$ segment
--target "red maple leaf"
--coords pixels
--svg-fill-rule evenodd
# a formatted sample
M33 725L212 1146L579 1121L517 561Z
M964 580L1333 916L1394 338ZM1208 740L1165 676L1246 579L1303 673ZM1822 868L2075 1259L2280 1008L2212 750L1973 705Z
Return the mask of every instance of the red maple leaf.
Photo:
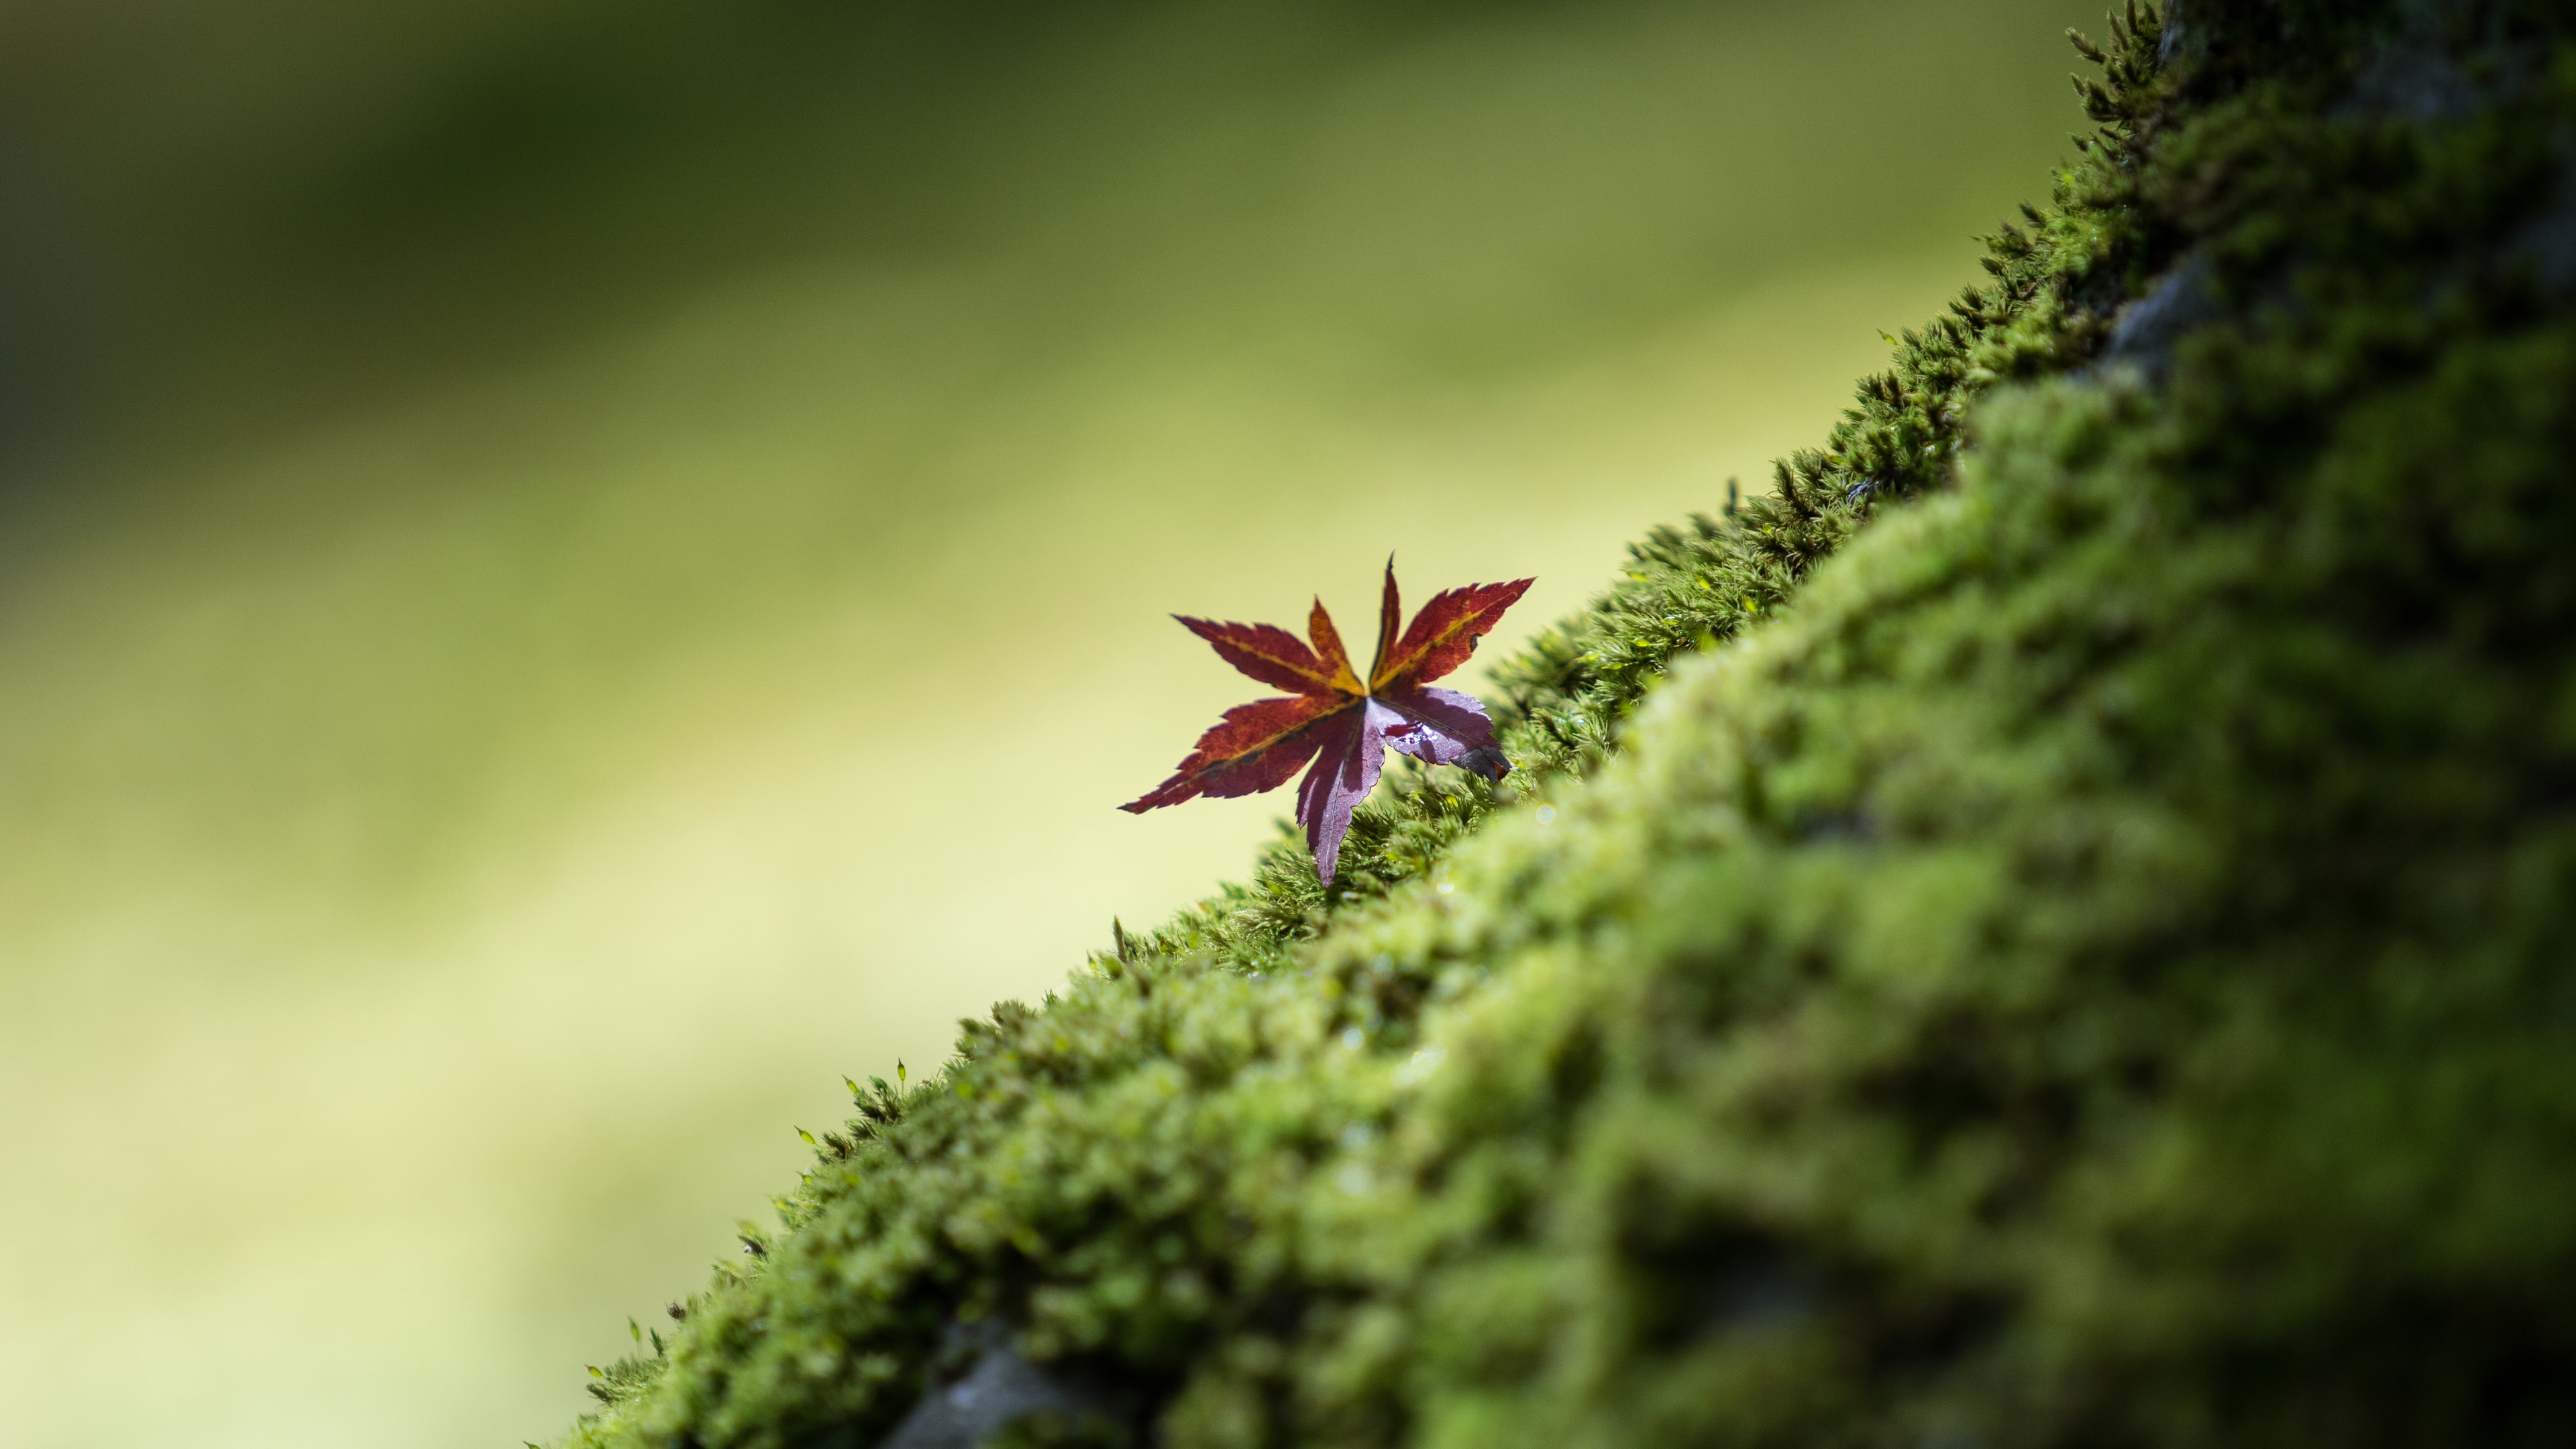
M1323 881L1330 884L1353 808L1374 788L1388 747L1434 764L1459 764L1495 780L1509 771L1486 713L1474 697L1427 683L1457 668L1534 580L1453 588L1435 595L1399 634L1400 600L1390 558L1383 588L1378 644L1365 684L1354 670L1321 599L1313 604L1308 625L1312 648L1282 628L1174 616L1246 676L1294 692L1229 709L1160 787L1120 808L1136 813L1203 795L1229 798L1275 789L1311 759L1314 764L1299 787L1297 813Z

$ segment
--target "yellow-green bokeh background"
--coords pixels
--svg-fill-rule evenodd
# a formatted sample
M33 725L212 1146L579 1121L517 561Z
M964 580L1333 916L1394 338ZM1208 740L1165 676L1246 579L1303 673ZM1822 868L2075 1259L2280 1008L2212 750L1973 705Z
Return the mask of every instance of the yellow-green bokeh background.
M2098 8L2084 1L1240 0L1128 5L234 0L24 0L0 14L0 534L0 1439L13 1446L450 1446L547 1437L584 1404L582 1376L721 1254L847 1102L839 1077L936 1066L958 1016L1049 989L1123 917L1155 921L1242 868L1279 798L1118 814L1244 686L1164 614L1290 619L1317 588L1358 629L1388 550L1413 588L1535 573L1519 627L1566 612L1612 576L1623 542L1820 437L1883 341L1977 277L1971 235L2038 195L2074 124L2058 31Z

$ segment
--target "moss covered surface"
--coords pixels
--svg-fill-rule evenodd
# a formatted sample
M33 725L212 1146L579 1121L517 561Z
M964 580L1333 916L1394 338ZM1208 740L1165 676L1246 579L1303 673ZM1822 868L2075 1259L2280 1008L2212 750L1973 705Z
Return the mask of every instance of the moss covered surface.
M1647 540L1623 584L1501 671L1512 781L1410 773L1363 811L1329 899L1290 844L1203 908L1101 955L1042 1007L1003 1006L932 1082L874 1090L749 1250L639 1356L606 1370L578 1446L875 1445L998 1341L1065 1388L1005 1438L1198 1445L2557 1444L2576 1442L2576 656L2576 23L2556 4L2185 4L2122 21L2083 99L2100 124L2041 211L1992 240L1994 282L1906 341L1823 449L1784 462L1776 496Z

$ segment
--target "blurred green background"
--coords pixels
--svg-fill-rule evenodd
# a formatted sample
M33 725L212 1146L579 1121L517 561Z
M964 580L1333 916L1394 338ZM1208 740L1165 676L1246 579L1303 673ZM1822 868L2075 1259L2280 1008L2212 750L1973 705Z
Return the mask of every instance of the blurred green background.
M701 1276L847 1102L839 1077L936 1066L958 1016L1050 988L1123 916L1155 921L1241 868L1285 797L1120 814L1246 686L1164 613L1289 620L1317 588L1358 629L1390 548L1417 598L1440 584L1537 574L1522 629L1575 607L1617 568L1621 543L1823 436L1855 377L1976 273L1971 237L2044 188L2075 116L2060 28L2095 20L2098 0L1668 3L1657 0L1219 0L1182 4L627 1L20 0L0 14L0 1436L12 1445L454 1446L547 1437L584 1404L582 1372Z

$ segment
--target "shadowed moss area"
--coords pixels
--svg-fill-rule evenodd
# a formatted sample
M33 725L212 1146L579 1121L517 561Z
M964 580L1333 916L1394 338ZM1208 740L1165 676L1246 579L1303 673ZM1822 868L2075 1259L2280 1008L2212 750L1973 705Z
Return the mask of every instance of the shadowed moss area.
M1287 841L1243 885L1091 962L1060 996L974 1023L937 1079L872 1087L765 1230L633 1358L604 1370L580 1446L1152 1442L1175 1445L2086 1444L2561 1444L2576 1436L2576 885L2576 489L2576 21L2540 3L2184 4L2176 16L2131 11L2099 41L2084 104L2101 127L2029 222L1992 240L1994 282L1906 341L1823 449L1783 461L1776 495L1646 540L1617 588L1502 671L1510 781L1412 771L1363 811L1330 895ZM971 1425L954 1406L1005 1368L1029 1414Z

